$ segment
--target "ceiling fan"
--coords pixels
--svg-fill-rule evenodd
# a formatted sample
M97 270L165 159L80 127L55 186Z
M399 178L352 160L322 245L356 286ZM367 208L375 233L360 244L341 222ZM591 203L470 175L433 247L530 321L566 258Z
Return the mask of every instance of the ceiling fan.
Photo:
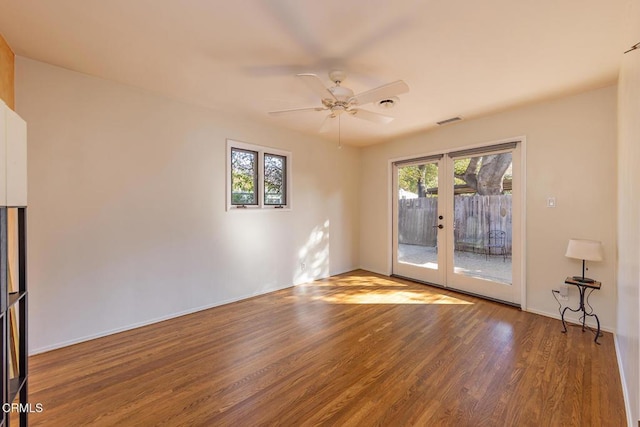
M396 95L408 92L409 88L405 82L400 80L357 94L350 89L340 85L346 77L345 71L335 70L329 73L329 77L335 86L327 88L317 75L308 73L297 74L321 99L322 106L275 111L268 113L273 116L283 115L293 113L317 111L330 111L319 131L321 132L327 131L330 123L330 119L338 117L344 112L357 118L363 119L378 123L385 124L391 122L394 118L390 116L358 108L364 105L374 102L386 107L393 106L397 100Z

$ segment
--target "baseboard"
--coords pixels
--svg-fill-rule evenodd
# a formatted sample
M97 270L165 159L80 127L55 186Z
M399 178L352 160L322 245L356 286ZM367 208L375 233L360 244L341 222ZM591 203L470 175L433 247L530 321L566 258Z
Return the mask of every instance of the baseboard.
M374 268L364 267L362 266L357 268L360 270L362 270L366 271L380 275L389 277L389 273L387 272L380 271Z
M29 356L39 354L76 344L131 330L167 320L176 318L212 308L236 302L257 296L266 294L288 288L297 285L295 284L285 286L276 288L270 288L260 292L241 296L236 298L219 301L214 303L155 318L149 320L102 332L58 343L48 346L30 349ZM331 272L327 277L335 275L347 273L358 269L359 268L348 268L343 271L339 270ZM322 276L317 278L310 278L310 281L322 279Z
M626 413L627 419L627 423L629 427L634 427L634 423L632 420L632 416L630 402L628 394L628 389L626 385L627 383L623 368L622 360L621 359L618 341L617 334L614 333L614 342L617 361L618 365L619 373L621 379L623 395ZM637 424L640 427L640 419Z
M559 313L552 313L540 310L534 309L529 307L524 311L557 319L557 320L561 320L561 317ZM578 318L569 315L565 315L565 322L573 324L581 324L581 322ZM609 326L601 324L601 330L606 332L615 333L615 329ZM590 322L590 318L587 322L588 326L595 329L597 326L594 321Z
M123 327L105 331L50 345L33 349L29 349L29 356L32 356L76 344L135 329L168 320L180 317L198 312L247 299L257 296L266 294L288 288L294 285L290 285L279 288L267 289L261 292L252 294L245 295L235 298L220 301L210 304L193 308L163 316L125 326Z
M345 269L342 269L330 272L329 277L335 276L352 272L362 269L359 267L349 267Z

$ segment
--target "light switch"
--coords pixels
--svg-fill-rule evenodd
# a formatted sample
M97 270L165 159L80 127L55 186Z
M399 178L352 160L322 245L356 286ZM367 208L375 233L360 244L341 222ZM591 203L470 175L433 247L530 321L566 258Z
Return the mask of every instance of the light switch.
M551 208L555 208L556 206L556 198L554 197L548 197L547 200L547 207Z

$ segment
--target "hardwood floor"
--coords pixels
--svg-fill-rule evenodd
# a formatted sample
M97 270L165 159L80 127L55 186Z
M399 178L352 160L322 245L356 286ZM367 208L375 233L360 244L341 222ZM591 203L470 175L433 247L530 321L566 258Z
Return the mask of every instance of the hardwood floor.
M612 334L605 333L599 346L593 342L593 334L573 326L563 335L561 322L503 305L418 284L358 271L303 285L31 357L30 362L30 402L43 404L44 412L30 414L30 424L51 426L274 425L569 426L623 426L627 424Z

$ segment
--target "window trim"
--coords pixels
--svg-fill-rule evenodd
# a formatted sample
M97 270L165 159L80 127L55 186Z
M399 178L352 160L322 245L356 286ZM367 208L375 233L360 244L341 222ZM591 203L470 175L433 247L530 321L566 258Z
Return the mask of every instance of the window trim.
M291 178L292 158L292 153L290 152L270 147L252 144L230 139L227 139L226 150L226 211L238 210L242 211L257 210L292 210L291 200L292 188ZM257 160L257 204L253 205L242 205L232 204L232 150L234 149L245 151L250 151L258 153ZM279 205L265 204L264 173L264 155L272 155L285 158L284 179L285 186L284 195L285 204Z

